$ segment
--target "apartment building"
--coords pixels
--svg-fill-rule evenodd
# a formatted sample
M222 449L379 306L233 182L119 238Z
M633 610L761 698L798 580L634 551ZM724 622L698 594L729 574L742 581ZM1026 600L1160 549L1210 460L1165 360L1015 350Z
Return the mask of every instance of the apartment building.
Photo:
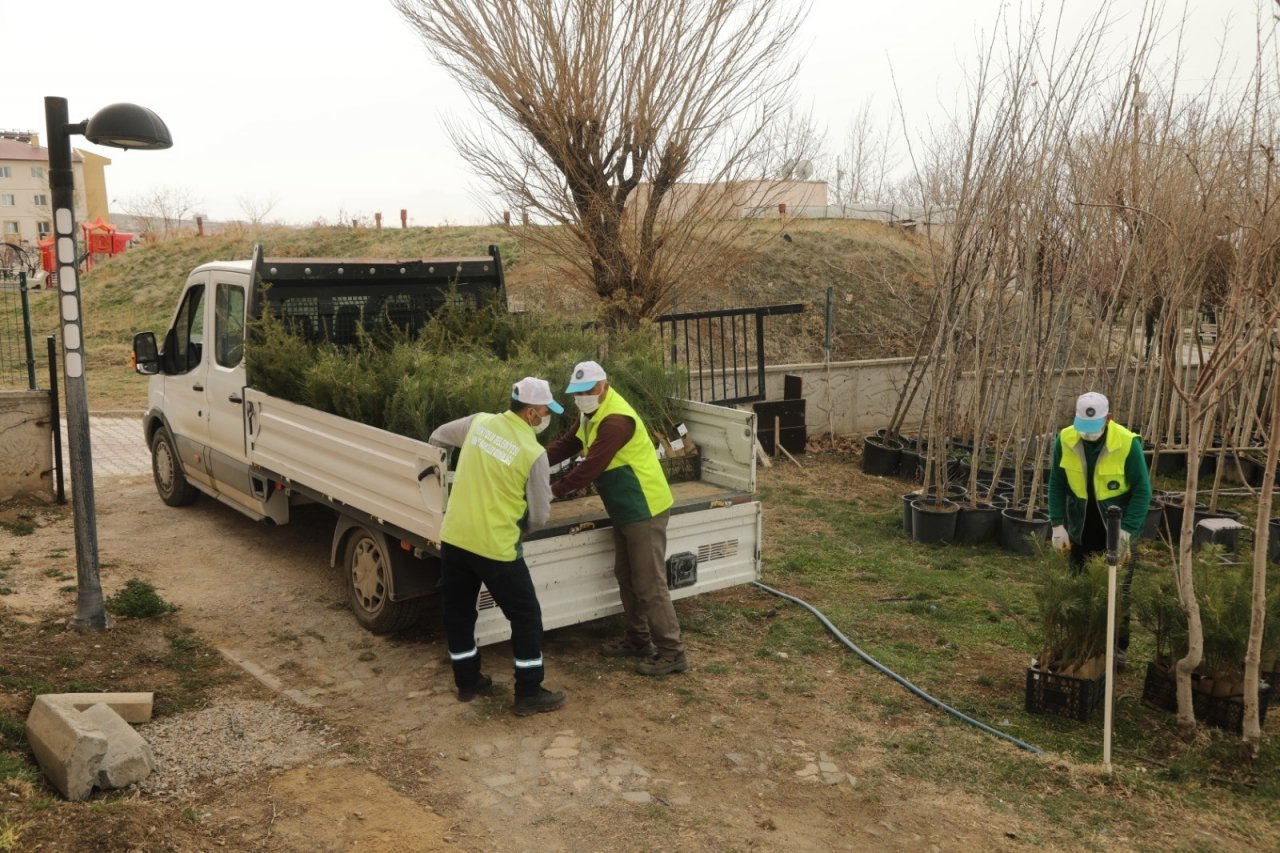
M48 150L40 146L38 135L33 132L0 130L0 241L34 246L53 232ZM87 151L73 150L73 166L75 193L75 215L78 222L88 221L98 216L109 222L105 167L111 163L110 159Z

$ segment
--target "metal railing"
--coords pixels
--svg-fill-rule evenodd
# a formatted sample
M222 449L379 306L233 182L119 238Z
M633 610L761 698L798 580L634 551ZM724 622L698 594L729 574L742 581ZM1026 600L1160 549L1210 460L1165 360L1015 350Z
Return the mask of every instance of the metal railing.
M37 387L35 374L36 366L33 348L31 319L28 292L30 287L26 270L16 271L12 278L8 275L0 276L0 388L11 389L22 387L33 390Z
M805 310L802 303L669 314L655 318L667 367L684 366L688 370L687 395L689 399L718 404L737 404L765 399L765 317L798 314Z

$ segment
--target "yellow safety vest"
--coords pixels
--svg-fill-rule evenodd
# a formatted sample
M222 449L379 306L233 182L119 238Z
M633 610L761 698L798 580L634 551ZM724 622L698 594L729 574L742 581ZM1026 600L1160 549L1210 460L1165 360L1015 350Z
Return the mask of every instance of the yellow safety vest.
M1125 475L1126 461L1137 434L1114 421L1107 424L1105 443L1094 465L1093 480L1095 498L1100 503L1127 494L1131 487ZM1059 434L1062 449L1060 465L1066 476L1068 485L1074 495L1081 500L1088 500L1088 484L1086 478L1087 462L1084 450L1080 445L1082 438L1074 426L1066 426Z
M472 421L461 449L441 529L441 541L493 560L511 562L520 556L521 527L528 511L526 489L530 469L544 451L531 427L512 411L499 414L479 414Z
M637 413L616 390L610 387L596 412L589 418L582 416L577 434L585 454L594 442L599 425L610 415L623 415L633 420L635 429L631 439L621 447L596 481L597 489L614 524L625 524L652 518L671 508L674 500L647 430Z

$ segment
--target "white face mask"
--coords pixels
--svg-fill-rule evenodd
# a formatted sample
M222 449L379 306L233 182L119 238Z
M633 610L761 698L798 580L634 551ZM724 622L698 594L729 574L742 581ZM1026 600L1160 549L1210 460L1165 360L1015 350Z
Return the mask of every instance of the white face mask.
M542 417L536 425L531 425L535 433L536 434L540 434L546 430L550 425L553 417L549 414Z
M574 399L577 409L584 414L591 414L599 408L599 395L575 395Z

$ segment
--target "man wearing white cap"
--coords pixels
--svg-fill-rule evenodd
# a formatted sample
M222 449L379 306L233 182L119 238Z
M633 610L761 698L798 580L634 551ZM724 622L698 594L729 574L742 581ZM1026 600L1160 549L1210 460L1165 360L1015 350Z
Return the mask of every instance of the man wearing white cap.
M547 452L551 465L583 452L584 460L551 488L558 498L594 483L611 518L615 553L614 570L624 611L625 629L623 640L605 645L602 651L605 656L643 658L634 669L643 676L687 671L689 666L666 580L666 532L673 498L647 430L638 414L616 389L610 388L604 368L592 360L576 364L565 392L573 395L580 415L578 424L550 445Z
M1129 642L1130 590L1135 567L1130 555L1130 543L1143 529L1151 498L1151 486L1140 437L1111 419L1108 399L1099 392L1088 392L1077 398L1074 422L1060 431L1054 444L1048 490L1049 516L1053 527L1052 546L1068 551L1072 567L1080 571L1089 557L1106 552L1106 509L1115 505L1123 510L1120 535L1120 554L1128 566L1122 583L1117 642L1117 662L1123 667Z
M565 692L543 689L542 624L540 607L522 551L522 535L547 525L551 496L547 455L535 437L550 425L551 413L563 413L545 380L528 376L513 385L509 410L499 414L481 413L443 424L428 439L436 447L461 447L441 531L442 595L447 642L459 701L468 702L491 687L492 679L481 671L481 655L474 634L480 585L484 584L510 623L515 677L513 712L521 716L556 710L564 704Z

